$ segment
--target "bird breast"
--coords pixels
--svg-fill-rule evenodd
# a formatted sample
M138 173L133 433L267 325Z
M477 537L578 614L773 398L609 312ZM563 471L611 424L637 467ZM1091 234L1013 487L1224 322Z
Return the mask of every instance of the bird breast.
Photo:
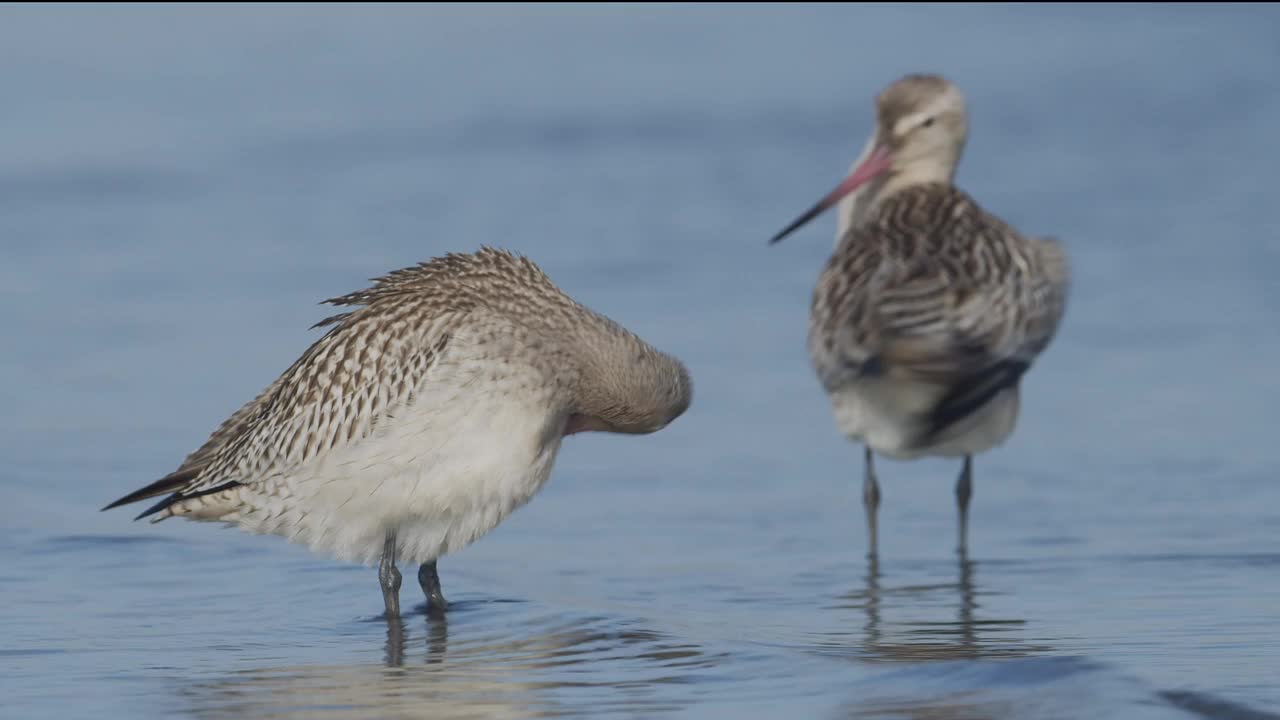
M566 416L558 407L556 388L536 366L514 362L496 363L459 338L428 372L411 401L380 424L371 435L303 467L286 479L291 508L304 508L308 518L327 527L341 526L349 539L339 544L362 549L355 559L368 561L386 527L400 527L401 556L407 561L424 562L472 543L529 500L547 481L561 443ZM341 547L328 547L342 557L353 556Z

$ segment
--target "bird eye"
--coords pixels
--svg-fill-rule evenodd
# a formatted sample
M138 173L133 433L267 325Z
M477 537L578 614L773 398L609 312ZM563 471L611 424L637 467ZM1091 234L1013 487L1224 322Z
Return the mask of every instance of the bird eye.
M934 117L930 116L924 120L920 127L929 127L933 125L935 121Z

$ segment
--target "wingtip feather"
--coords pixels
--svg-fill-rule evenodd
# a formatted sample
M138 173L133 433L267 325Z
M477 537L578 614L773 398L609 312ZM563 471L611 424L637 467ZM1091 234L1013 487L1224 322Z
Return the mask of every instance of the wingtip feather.
M118 499L104 507L99 511L105 511L160 495L170 494L175 492L195 478L197 473L193 470L185 470L172 473L144 487L134 491ZM163 502L170 502L170 498ZM154 509L147 512L155 512Z

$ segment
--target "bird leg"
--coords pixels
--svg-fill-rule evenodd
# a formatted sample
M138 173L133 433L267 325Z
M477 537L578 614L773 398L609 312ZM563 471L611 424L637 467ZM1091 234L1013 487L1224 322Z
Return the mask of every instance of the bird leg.
M443 595L437 571L437 562L433 560L421 565L418 572L418 579L427 601L427 615L442 615L447 607L447 603Z
M873 455L869 447L865 449L865 465L863 491L863 502L865 510L869 537L869 547L868 556L874 558L878 555L877 513L881 498L880 491L875 474L873 462Z
M972 455L966 455L963 466L956 485L956 495L959 511L959 541L957 552L963 555L967 555L968 508L972 493Z
M383 553L379 566L379 579L383 593L387 620L398 620L400 615L399 598L399 592L401 585L401 575L396 566L396 535L395 530L387 530Z

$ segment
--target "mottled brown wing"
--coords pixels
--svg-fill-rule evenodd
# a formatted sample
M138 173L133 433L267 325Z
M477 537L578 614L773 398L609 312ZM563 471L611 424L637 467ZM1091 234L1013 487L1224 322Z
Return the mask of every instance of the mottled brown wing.
M103 511L149 498L165 495L172 496L143 512L137 519L153 514L177 499L181 499L182 493L196 484L206 467L226 445L247 432L254 418L260 415L269 404L271 398L281 382L282 377L271 384L252 400L245 404L222 423L199 448L189 454L173 472L109 504Z
M277 382L260 407L251 410L243 419L242 427L208 455L197 481L184 490L184 494L265 478L305 463L322 453L367 437L388 413L412 401L415 389L447 345L455 318L444 316L422 325L409 319L411 307L399 305L387 308L367 308L368 313L356 312L314 344Z
M1029 362L1046 346L1056 330L1065 299L1066 259L1055 242L1028 238L984 210L959 189L934 186L901 194L887 202L875 221L854 231L869 235L853 243L877 248L878 257L862 291L866 308L862 322L872 351L889 371L941 381L960 379L1006 361Z
M922 439L927 440L983 406L1003 390L1016 385L1054 336L1064 310L1066 295L1065 277L1045 254L1064 259L1054 243L1018 238L1000 225L992 222L964 262L950 263L947 257L914 260L884 287L875 308L880 338L879 356L889 376L932 382L947 389L925 420ZM1002 245L998 251L982 247L983 241Z
M160 512L173 504L235 486L261 481L288 471L326 451L366 438L386 416L412 400L417 386L443 351L464 310L450 311L424 320L413 301L390 306L363 308L344 317L340 323L318 340L288 369L252 401L243 406L217 429L201 447L189 455L176 472L113 503L110 507L168 493L166 498L144 511L139 518Z
M1011 263L975 273L958 274L945 260L923 258L915 260L888 279L879 293L874 312L878 344L875 351L889 371L944 382L961 379L1007 361L1029 364L1045 349L1056 332L1065 304L1065 287L1041 262L1037 248L1028 244L1026 254Z
M825 272L815 299L815 328L810 345L827 389L862 375L884 374L897 379L935 384L947 390L931 423L945 425L975 409L1000 390L1016 382L1054 336L1065 306L1067 278L1066 258L1056 242L1023 237L954 188L935 186L905 191L887 200L873 219L850 230Z
M261 413L284 378L278 378L251 401L247 402L220 425L199 448L190 453L182 462L174 473L179 473L199 469L231 440L243 433L251 422L254 416Z
M317 323L334 326L266 389L222 423L201 447L187 456L179 470L113 503L111 507L166 493L173 493L139 517L160 511L172 503L237 485L266 481L335 448L366 438L395 411L412 401L424 377L433 368L460 325L477 306L496 302L521 303L534 287L546 295L560 292L533 262L505 251L484 248L473 254L452 253L375 279L372 287L326 301L334 305L362 307Z

